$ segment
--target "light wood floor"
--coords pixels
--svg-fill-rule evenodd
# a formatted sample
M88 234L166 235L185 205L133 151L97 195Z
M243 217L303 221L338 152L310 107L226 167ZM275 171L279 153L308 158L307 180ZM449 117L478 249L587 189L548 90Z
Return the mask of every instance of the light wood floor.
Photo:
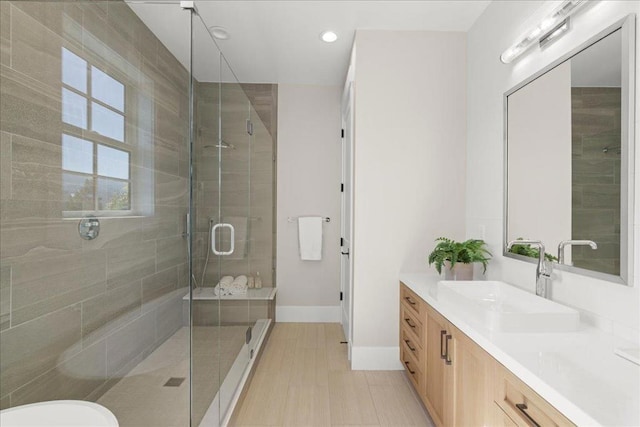
M244 399L237 409L231 425L239 427L260 426L409 426L433 426L432 422L413 393L403 371L353 371L348 368L346 344L340 344L344 339L341 326L337 324L311 324L277 323L274 327Z

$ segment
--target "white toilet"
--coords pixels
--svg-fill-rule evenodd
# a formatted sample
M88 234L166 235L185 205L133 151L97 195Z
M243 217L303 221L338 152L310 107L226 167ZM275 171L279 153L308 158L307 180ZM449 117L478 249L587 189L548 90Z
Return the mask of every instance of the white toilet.
M96 403L76 400L60 400L35 403L16 407L0 411L0 426L5 427L99 427L119 427L118 421L113 413L106 408Z

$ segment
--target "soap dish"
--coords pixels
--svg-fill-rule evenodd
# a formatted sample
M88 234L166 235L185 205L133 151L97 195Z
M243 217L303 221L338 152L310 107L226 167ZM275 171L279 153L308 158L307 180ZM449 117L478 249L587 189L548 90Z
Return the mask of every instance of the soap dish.
M640 348L617 348L613 350L615 354L640 366Z

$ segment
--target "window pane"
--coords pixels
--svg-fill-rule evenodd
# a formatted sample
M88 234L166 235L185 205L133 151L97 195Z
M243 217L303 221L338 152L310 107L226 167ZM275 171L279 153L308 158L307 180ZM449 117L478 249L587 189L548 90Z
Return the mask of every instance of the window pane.
M97 132L105 136L119 141L124 142L124 116L115 112L92 101L92 130Z
M85 140L68 135L63 134L62 139L62 167L64 170L84 173L93 174L93 143Z
M112 148L102 145L98 145L98 175L129 180L129 153L125 151Z
M63 190L64 210L69 211L90 211L94 210L93 184L93 178L90 176L75 174L76 173L63 172Z
M63 122L85 129L87 128L87 102L86 98L67 89L63 88L62 91L62 109L63 107L62 118Z
M91 76L92 82L92 97L105 103L122 112L124 112L124 85L111 77L97 68L92 66L92 72Z
M130 210L130 197L129 182L122 181L105 178L98 178L97 194L98 200L98 210Z
M87 84L87 65L86 61L64 48L62 48L62 79L63 83L72 87L86 94Z

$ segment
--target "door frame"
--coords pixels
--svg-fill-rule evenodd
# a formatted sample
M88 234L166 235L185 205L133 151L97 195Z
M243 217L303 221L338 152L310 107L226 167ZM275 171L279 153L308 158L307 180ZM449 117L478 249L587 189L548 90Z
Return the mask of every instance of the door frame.
M341 127L343 134L341 141L341 156L342 160L341 175L341 181L344 186L341 195L341 236L348 244L340 247L341 255L341 265L340 280L341 294L345 296L341 301L341 323L343 327L348 348L348 360L351 360L351 355L353 336L353 263L354 256L353 245L353 209L354 155L354 78L353 66L350 66L348 71L341 102ZM350 210L348 216L345 210L345 202L349 196ZM346 153L347 148L349 150L348 163ZM344 273L347 266L349 275ZM348 251L349 255L343 255L344 251ZM349 117L346 116L349 111ZM347 324L345 325L345 316Z

